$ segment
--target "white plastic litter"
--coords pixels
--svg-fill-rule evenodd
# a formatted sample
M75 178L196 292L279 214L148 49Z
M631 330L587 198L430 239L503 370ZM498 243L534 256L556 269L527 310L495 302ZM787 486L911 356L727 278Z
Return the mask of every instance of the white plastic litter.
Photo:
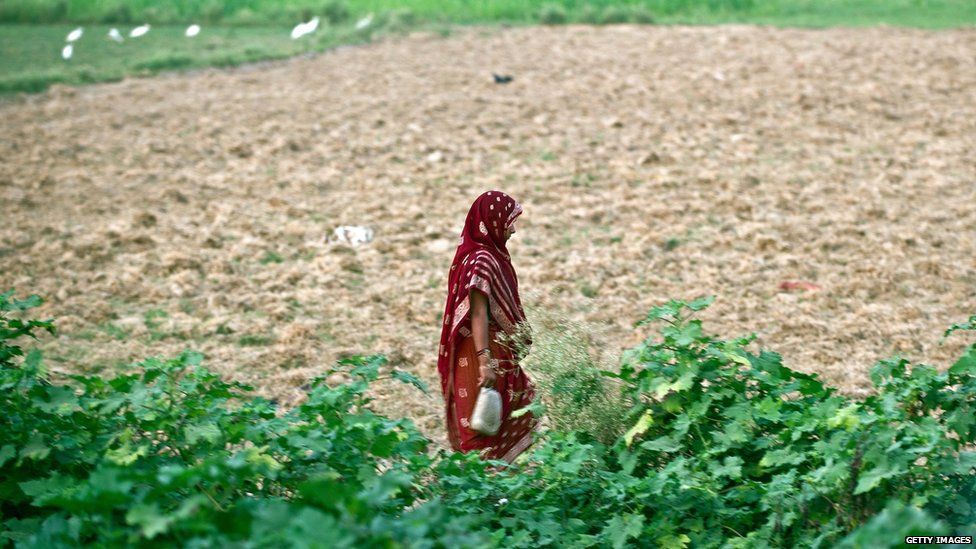
M63 49L61 54L63 58L63 59L67 60L71 58L73 54L73 48L72 44L67 44Z
M151 25L145 24L138 27L132 29L129 34L130 38L135 38L143 36L149 32Z
M358 226L340 226L335 229L333 233L332 242L337 242L356 246L371 242L373 239L374 233L372 229L368 227Z
M66 38L66 42L73 42L81 38L83 34L83 27L78 27L69 33Z
M117 28L111 28L108 33L108 37L115 42L120 43L124 41L123 36Z
M366 16L358 21L355 27L358 30L362 30L369 26L372 22L373 18L373 14L371 13Z
M201 28L198 24L193 24L188 27L185 32L185 36L191 38L196 36L201 32Z

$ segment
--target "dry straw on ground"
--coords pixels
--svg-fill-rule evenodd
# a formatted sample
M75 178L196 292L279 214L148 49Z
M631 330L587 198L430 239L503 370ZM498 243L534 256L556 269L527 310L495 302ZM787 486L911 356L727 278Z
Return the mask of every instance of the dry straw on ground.
M305 58L226 71L215 70L72 89L5 101L0 107L0 286L47 296L42 314L58 317L63 335L44 344L55 369L117 367L126 360L193 347L206 353L209 365L289 404L301 397L300 385L345 353L383 352L432 384L431 398L391 382L374 388L384 412L411 416L428 435L444 443L435 361L447 270L467 206L483 189L504 189L523 203L526 214L511 246L524 290L590 326L609 349L633 344L644 335L631 326L649 307L671 297L720 296L704 317L708 328L728 336L756 330L761 344L781 352L790 367L819 373L852 394L868 387L867 370L875 360L897 352L944 368L964 338L938 343L942 329L976 311L976 30L930 31L892 29L800 30L729 26L700 28L619 26L466 30L448 38L422 35ZM326 238L341 224L375 228L374 242L357 249L329 243ZM814 282L821 291L780 291L787 279ZM515 75L509 85L493 84L492 71Z

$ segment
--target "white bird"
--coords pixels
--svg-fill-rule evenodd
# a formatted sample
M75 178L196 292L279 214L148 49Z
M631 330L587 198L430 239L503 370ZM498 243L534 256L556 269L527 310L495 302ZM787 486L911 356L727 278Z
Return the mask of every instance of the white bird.
M135 38L143 36L149 32L151 26L149 24L145 24L134 28L130 31L129 35L131 38Z
M73 42L81 38L83 34L83 27L78 27L69 33L66 38L66 42Z
M185 32L185 37L194 37L198 35L201 31L201 27L197 24L193 24L188 27Z
M124 39L120 32L117 28L112 28L108 33L108 37L115 42L120 43L124 41Z
M62 55L63 59L68 60L72 57L73 53L73 46L72 44L69 44L65 45L62 51Z
M293 40L302 37L306 32L306 24L303 22L295 26L291 32L291 37Z
M300 38L315 31L319 24L319 17L315 16L310 21L301 23L294 27L291 33L291 38L296 39Z
M373 18L373 14L371 13L366 16L358 21L355 26L357 30L361 30L369 26L372 22Z

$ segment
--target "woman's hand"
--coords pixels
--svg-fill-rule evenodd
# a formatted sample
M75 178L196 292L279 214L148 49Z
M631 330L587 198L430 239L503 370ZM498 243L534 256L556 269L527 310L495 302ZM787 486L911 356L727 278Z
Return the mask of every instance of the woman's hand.
M482 386L495 388L497 383L497 375L491 362L490 354L479 355L479 371L480 369L479 385Z

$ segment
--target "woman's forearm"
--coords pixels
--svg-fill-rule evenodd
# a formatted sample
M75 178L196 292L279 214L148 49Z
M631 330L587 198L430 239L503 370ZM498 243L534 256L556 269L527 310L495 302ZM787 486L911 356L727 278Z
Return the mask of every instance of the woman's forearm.
M472 290L470 295L471 305L471 327L476 351L479 351L489 346L488 323L488 305L486 296L478 291ZM479 363L481 360L484 355L479 355Z

